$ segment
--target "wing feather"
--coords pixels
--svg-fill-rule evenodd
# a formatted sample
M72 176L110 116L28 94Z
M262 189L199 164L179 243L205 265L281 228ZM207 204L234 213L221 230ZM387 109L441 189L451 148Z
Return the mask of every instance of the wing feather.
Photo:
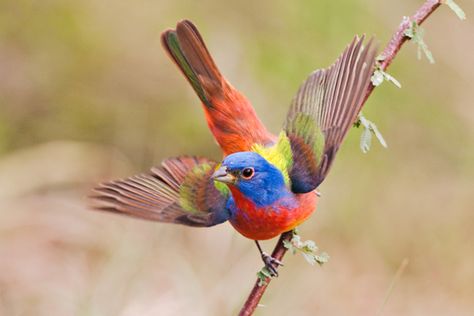
M94 209L123 214L139 218L156 221L177 223L192 226L210 226L218 224L228 219L229 215L225 207L229 193L219 191L210 177L217 163L204 158L190 157L180 157L164 160L160 167L153 167L150 173L133 176L126 179L112 181L103 183L94 189L93 198L95 202Z
M373 71L376 50L372 39L364 46L364 38L355 37L338 59L331 67L313 72L302 85L293 100L285 123L284 130L291 144L293 163L289 172L293 192L298 193L305 193L314 190L324 179L334 159L336 153L343 139L352 125L360 111L365 93L370 83L370 77Z

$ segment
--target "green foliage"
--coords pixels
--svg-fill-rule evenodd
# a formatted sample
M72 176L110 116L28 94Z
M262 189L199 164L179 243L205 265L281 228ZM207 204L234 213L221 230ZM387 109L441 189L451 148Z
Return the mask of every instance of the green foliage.
M417 21L412 21L411 25L410 26L404 33L405 35L418 45L417 55L418 59L421 59L422 53L423 52L430 63L435 63L434 57L433 56L426 43L425 43L423 38L424 34L424 29L419 26L416 22Z
M399 81L392 76L385 72L379 68L377 68L371 78L371 81L374 86L379 86L383 81L387 81L393 83L396 87L401 88L401 85Z
M464 11L462 10L460 6L455 3L454 0L445 0L445 4L449 6L449 8L460 18L458 19L464 20L466 19L466 15Z
M387 144L382 135L379 131L376 125L371 121L365 118L361 112L358 117L358 121L353 125L358 128L363 126L364 130L362 132L360 140L360 148L363 153L367 153L370 150L372 138L372 134L374 134L378 140L381 145L386 148L388 147Z
M271 273L265 265L259 272L257 272L258 281L258 285L261 286L263 286L267 284L267 279L271 278Z
M310 240L302 241L300 236L294 230L292 239L289 241L284 240L284 246L295 255L298 251L302 254L306 261L312 265L317 264L322 265L329 261L329 255L325 252L319 252L319 249L316 245L314 241Z
M376 58L376 68L371 78L371 80L372 84L376 87L383 83L383 81L387 81L393 83L396 87L401 88L401 85L399 81L389 74L382 70L380 62L384 60L386 56L380 55Z

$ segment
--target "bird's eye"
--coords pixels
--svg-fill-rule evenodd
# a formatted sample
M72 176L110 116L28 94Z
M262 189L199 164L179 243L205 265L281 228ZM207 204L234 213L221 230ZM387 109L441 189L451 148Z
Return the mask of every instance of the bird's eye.
M241 174L244 179L249 179L253 177L254 173L254 169L252 167L248 167L243 169Z

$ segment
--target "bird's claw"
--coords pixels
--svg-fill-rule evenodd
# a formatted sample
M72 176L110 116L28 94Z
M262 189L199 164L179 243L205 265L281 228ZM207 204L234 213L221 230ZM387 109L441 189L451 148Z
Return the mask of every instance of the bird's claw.
M272 257L273 256L266 254L264 251L262 254L262 259L265 264L265 266L268 270L271 276L274 277L278 277L278 273L277 270L279 266L283 266L283 263L277 259Z

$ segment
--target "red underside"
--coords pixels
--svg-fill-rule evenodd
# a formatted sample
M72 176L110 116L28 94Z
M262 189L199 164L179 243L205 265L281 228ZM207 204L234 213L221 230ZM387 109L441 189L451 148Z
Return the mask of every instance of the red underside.
M237 231L246 237L255 240L263 240L275 237L282 233L293 229L307 219L313 212L316 208L317 200L317 195L313 192L295 195L297 208L289 208L278 203L278 201L270 207L257 208L252 202L247 199L236 189L231 188L232 193L238 209L234 217L230 222Z

